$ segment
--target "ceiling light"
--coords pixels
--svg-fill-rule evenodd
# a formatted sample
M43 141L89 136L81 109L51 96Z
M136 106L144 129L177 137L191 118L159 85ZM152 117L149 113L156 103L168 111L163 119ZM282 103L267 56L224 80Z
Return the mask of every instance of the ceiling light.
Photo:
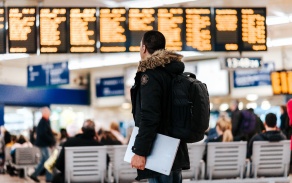
M125 1L119 4L123 7L138 8L149 8L163 6L163 2L158 0L147 0L143 1Z
M229 107L230 106L226 103L222 103L219 108L220 111L226 111Z
M180 52L176 52L184 56L185 57L191 57L204 55L202 53L194 51L178 51Z
M258 95L254 94L248 94L246 97L247 100L250 101L256 101L258 99Z
M213 103L210 103L210 110L214 109L213 108Z
M238 107L239 110L242 110L243 108L243 102L239 102Z
M174 4L180 3L193 2L197 0L162 0L162 1L165 5Z
M123 103L121 107L123 107L121 108L126 110L131 108L131 104L129 103Z
M288 37L289 38L272 39L274 40L268 39L267 41L267 45L268 47L272 47L283 46L292 45L292 37Z
M257 108L257 103L253 102L249 103L247 103L246 108L248 109L252 108L253 109Z
M4 54L0 55L0 60L11 60L16 59L25 58L29 57L29 54Z
M263 110L267 110L270 109L271 105L269 101L265 100L264 100L261 105L261 107Z
M268 18L267 16L266 23L268 26L273 25L283 24L291 22L290 21L289 16L280 16L282 17L276 16L269 16Z

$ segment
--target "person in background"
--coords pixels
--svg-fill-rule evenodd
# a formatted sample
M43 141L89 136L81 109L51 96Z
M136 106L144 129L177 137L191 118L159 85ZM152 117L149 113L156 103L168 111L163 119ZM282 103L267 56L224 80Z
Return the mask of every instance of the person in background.
M281 123L280 124L280 130L285 134L287 138L290 138L291 132L290 133L289 119L287 111L287 107L283 105L281 105L280 108L281 115L280 116Z
M110 131L116 138L118 140L123 144L126 144L127 142L127 141L124 137L120 132L119 126L118 123L114 122L113 121L110 125Z
M0 173L4 173L5 157L5 144L3 132L0 128Z
M241 116L241 112L238 107L239 103L239 101L237 100L233 100L230 105L231 115L232 131L233 136L235 139L233 140L239 140L240 138L240 124Z
M247 158L251 158L252 154L253 142L256 141L269 141L274 142L284 140L286 139L286 137L282 132L277 129L277 118L275 114L273 113L268 113L265 118L265 129L266 129L264 133L261 133L254 136L252 138L248 144L247 154Z
M103 144L99 143L95 137L96 136L95 127L95 123L91 120L86 120L83 125L81 134L77 134L75 137L71 138L70 138L63 144L62 149L57 159L56 163L56 167L60 172L60 173L55 175L52 182L55 183L64 183L65 181L65 147L84 146L99 146Z
M287 108L287 112L289 119L289 127L292 128L292 99L291 99L287 102L286 106ZM292 136L290 136L291 140L290 141L291 145L290 146L291 153L290 164L290 171L288 172L292 173Z
M11 148L11 152L10 153L12 158L12 162L15 163L15 154L16 148L22 148L33 147L33 145L22 135L20 135L17 139L15 143ZM14 172L17 170L13 167L11 167L7 168L8 173L12 176L17 174ZM24 176L24 171L23 169L19 169L18 171L19 173L19 177L24 177L25 175Z
M208 135L206 139L205 138L205 142L209 142L209 140L212 140L218 138L217 128L217 124L215 127L209 129L208 131ZM218 121L222 120L223 121L229 121L231 126L231 121L230 117L229 117L227 112L220 112L219 116L217 120Z
M257 132L257 134L262 133L265 129L264 123L262 121L259 116L254 113L254 109L252 108L247 109L254 114L256 118L256 122L255 131L253 135L251 136L254 136Z
M117 137L113 135L111 131L103 131L101 135L100 143L104 145L122 145L121 141L120 141L116 138Z
M38 124L37 129L36 131L37 135L35 143L36 146L39 147L41 153L41 157L40 161L35 170L29 177L36 182L40 182L38 178L37 177L43 170L45 161L49 158L50 154L50 149L54 146L56 142L50 125L50 118L49 120L50 114L50 109L47 107L45 107L41 109L42 115L42 117ZM52 180L52 174L50 174L47 170L46 173L46 182L51 182Z
M9 143L6 143L6 147L11 147L16 143L17 137L16 135L8 135L10 136L10 140Z
M32 126L34 127L31 129L30 129L29 133L30 131L29 136L30 134L29 138L30 142L34 145L35 144L36 136L36 126Z
M218 135L218 137L211 139L210 138L208 142L229 142L233 141L232 129L231 120L225 117L220 117L222 118L219 118L216 124L216 131Z
M4 127L3 131L4 129L4 139L5 145L6 145L11 142L11 135L9 131L7 131ZM16 140L16 137L15 138Z
M68 137L67 130L63 128L61 129L60 130L60 144L62 144L66 141Z

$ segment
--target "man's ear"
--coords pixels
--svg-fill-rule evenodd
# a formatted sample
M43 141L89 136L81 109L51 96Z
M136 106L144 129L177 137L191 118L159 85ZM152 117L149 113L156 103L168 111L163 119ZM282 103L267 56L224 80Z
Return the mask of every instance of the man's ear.
M142 52L145 53L147 52L146 46L144 44L142 47Z

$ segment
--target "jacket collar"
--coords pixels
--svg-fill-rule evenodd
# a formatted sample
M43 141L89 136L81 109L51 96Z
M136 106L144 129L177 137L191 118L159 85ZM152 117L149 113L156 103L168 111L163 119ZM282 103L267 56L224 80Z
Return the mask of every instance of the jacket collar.
M165 50L161 49L163 50L158 50L154 52L151 56L146 58L146 59L140 61L139 64L138 68L138 72L144 72L148 69L154 69L160 66L165 67L166 64L168 64L173 61L182 61L180 60L184 57L182 55L178 54L173 51Z

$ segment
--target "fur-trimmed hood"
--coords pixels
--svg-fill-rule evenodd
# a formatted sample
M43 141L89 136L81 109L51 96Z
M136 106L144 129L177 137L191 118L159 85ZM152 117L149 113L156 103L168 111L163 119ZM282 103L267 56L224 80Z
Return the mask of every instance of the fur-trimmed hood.
M183 65L184 64L180 61L183 57L183 56L172 51L166 50L156 50L151 56L146 58L145 60L141 60L139 63L138 70L138 72L144 72L148 69L154 69L160 66L165 67L165 65L170 63L173 62L178 62Z

